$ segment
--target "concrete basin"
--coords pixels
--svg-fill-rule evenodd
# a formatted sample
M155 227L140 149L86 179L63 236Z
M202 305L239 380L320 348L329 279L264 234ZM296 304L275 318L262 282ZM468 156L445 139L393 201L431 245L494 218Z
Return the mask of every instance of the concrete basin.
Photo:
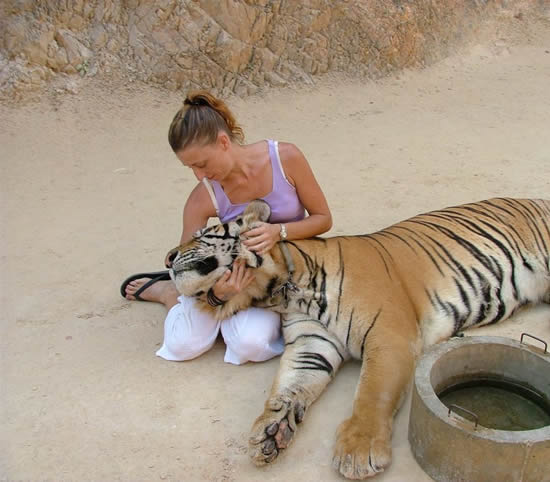
M419 360L415 373L409 425L409 440L414 457L425 472L437 481L467 482L486 481L550 481L550 424L532 430L503 430L488 428L480 424L476 414L455 406L447 407L437 396L459 381L491 378L510 381L523 386L537 394L547 403L550 399L550 353L527 343L527 339L522 343L507 338L488 336L478 336L453 339L430 348Z

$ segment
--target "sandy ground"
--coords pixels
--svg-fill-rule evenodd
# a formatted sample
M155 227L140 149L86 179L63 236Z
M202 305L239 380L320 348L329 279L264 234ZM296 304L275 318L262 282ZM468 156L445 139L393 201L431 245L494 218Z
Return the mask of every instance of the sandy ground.
M349 363L310 411L292 447L274 465L260 470L250 464L246 451L247 433L255 416L260 413L279 360L237 367L222 363L224 346L220 340L213 350L193 362L175 363L161 360L153 355L162 340L164 311L161 305L126 301L119 296L119 282L133 272L162 268L163 254L179 240L182 204L195 183L191 172L179 166L166 141L167 127L181 100L178 96L135 85L111 92L89 82L75 96L45 96L40 102L14 108L1 105L2 264L1 268L2 318L2 421L0 457L0 480L185 480L238 481L275 480L326 481L342 479L329 466L336 427L350 412L359 364ZM550 28L538 28L521 40L506 37L474 48L420 72L407 72L379 82L360 82L333 77L312 88L278 90L244 100L229 100L250 141L268 137L295 142L307 156L327 195L335 219L331 234L370 232L418 212L495 196L550 197ZM407 439L408 401L398 415L393 439L394 461L379 481L429 481L412 457ZM550 341L550 310L543 308L482 332L516 337L524 330Z

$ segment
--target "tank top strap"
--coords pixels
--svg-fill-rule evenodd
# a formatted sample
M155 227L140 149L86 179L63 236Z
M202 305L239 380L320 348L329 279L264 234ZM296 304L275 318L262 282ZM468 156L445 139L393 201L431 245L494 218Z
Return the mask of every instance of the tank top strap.
M220 184L216 181L212 180L207 180L213 189L214 199L215 197L216 203L217 215L221 222L225 222L229 215L231 217L232 209L232 204Z
M216 212L216 214L219 218L220 212L217 199L217 196L215 195L213 187L210 181L205 177L202 181L208 192Z
M279 188L284 186L286 187L291 186L286 177L280 158L278 147L278 141L273 140L269 139L268 142L269 150L269 154L272 166L273 180L272 192L277 192Z

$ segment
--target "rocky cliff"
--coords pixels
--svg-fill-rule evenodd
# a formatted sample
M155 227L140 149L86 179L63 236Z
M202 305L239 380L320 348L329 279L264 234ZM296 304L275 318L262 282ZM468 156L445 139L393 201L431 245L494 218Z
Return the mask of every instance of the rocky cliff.
M360 76L377 77L405 67L420 66L446 55L456 45L467 40L488 19L500 14L519 15L542 4L544 0L184 0L2 0L0 7L0 89L3 97L21 96L54 80L118 73L128 80L139 80L160 85L170 89L207 88L224 95L231 93L245 95L267 86L280 86L296 82L312 83L321 74L338 71Z

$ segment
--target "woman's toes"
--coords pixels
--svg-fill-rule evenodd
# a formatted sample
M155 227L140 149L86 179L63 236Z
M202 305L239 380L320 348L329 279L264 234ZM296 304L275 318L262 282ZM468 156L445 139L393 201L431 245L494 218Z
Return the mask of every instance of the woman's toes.
M136 292L139 296L139 298L146 301L163 302L165 296L171 288L175 289L175 287L171 281L167 280L159 280L153 283L140 293L139 290L143 288L144 285L151 281L151 278L142 278L130 282L126 288L127 299L134 300L136 299Z
M150 281L150 278L143 278L131 281L126 287L126 298L130 300L135 300L135 293L145 284ZM147 294L152 286L140 293L140 298L147 299Z

